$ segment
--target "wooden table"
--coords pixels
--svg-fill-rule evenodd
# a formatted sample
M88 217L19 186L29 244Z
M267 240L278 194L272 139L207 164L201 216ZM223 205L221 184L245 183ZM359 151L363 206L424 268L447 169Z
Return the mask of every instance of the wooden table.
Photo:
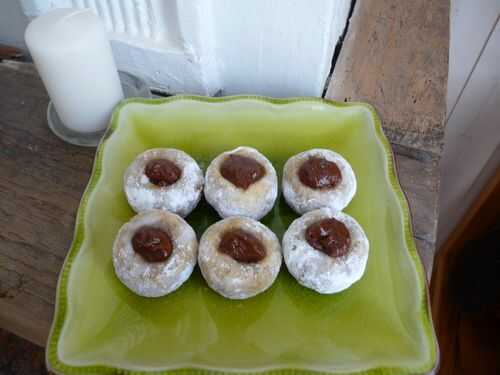
M57 278L63 261L72 239L76 209L91 171L94 150L72 146L61 141L50 132L46 123L47 94L38 76L31 66L0 62L0 326L44 347L52 318ZM417 246L429 275L435 249L439 177L438 164L442 149L443 127L447 73L449 1L399 0L358 0L326 97L342 100L362 100L372 103L380 113L386 133L392 142L399 167L399 176L411 206Z

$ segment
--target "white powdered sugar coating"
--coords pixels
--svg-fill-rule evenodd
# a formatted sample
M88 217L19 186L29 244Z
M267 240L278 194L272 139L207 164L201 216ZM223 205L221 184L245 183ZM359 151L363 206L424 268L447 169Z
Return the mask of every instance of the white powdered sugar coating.
M283 238L283 250L285 262L289 271L301 285L323 294L329 294L339 292L348 288L363 276L369 255L369 242L363 230L354 218L344 213L336 211L330 208L322 208L305 214L290 225ZM309 245L305 237L306 229L314 223L325 218L334 218L342 222L348 228L351 238L351 243L349 251L346 255L335 258L331 257Z
M181 286L190 276L197 262L197 252L198 244L194 230L179 215L160 210L151 210L138 214L127 223L122 226L115 240L113 247L113 263L116 274L120 281L136 294L147 297L160 297L172 292ZM148 262L133 250L131 240L137 230L145 226L152 226L163 230L169 234L173 245L173 250L169 258L164 262Z
M278 239L272 231L259 222L242 216L225 219L214 224L207 229L200 240L198 259L199 266L203 276L212 289L226 298L235 299L245 299L256 295L268 289L273 283L278 275L282 262L281 247ZM258 238L263 244L266 251L266 257L257 263L240 263L227 254L222 253L217 249L224 233L233 229L241 229L249 232Z
M206 180L204 192L206 200L218 213L223 218L234 216L245 216L258 220L267 214L273 207L278 194L278 183L276 171L268 159L254 148L246 147L242 146L230 151L222 153L211 162L206 172ZM262 178L251 185L245 190L237 187L223 177L220 172L220 164L231 154L235 154L252 158L263 166L266 173Z
M357 185L355 175L349 163L340 155L333 151L325 149L311 149L291 157L285 164L283 174L282 188L284 197L290 207L300 214L323 207L330 207L338 211L343 210L349 203L355 195ZM335 163L339 169L342 177L340 183L332 189L313 189L303 184L299 179L298 172L302 164L312 157L319 157Z
M200 200L204 181L203 172L194 159L181 150L173 149L158 148L148 150L139 155L127 169L124 176L124 190L128 201L131 207L137 212L153 209L161 209L169 211L185 217L196 207ZM173 184L168 186L162 187L152 184L149 179L145 174L145 168L148 162L155 159L165 159L170 161L177 165L182 171L180 179Z

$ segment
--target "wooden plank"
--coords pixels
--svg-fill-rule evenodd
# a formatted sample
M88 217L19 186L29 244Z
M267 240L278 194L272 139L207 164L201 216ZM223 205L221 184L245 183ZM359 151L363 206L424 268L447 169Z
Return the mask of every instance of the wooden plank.
M425 270L427 278L429 281L432 271L435 249L438 214L439 178L439 172L438 161L431 157L420 159L409 156L403 154L401 148L397 146L393 146L395 153L395 157L398 176L402 188L408 201L417 248Z
M381 118L384 130L393 146L398 167L399 179L409 201L418 248L428 276L431 272L435 246L438 215L439 161L442 151L446 105L446 90L448 67L449 19L449 0L418 0L412 1L390 0L363 0L356 3L343 44L328 87L326 97L340 101L365 101L374 105Z
M339 57L336 63L326 97L342 101L347 100L366 101L374 105L382 118L385 131L392 143L417 150L430 152L440 157L441 152L446 108L446 91L448 67L449 23L449 0L414 0L410 1L392 0L364 0L357 1Z
M18 59L22 57L23 56L22 52L18 49L13 47L0 44L0 61L4 59Z
M53 373L48 373L45 364L45 352L42 348L15 335L0 329L0 346L1 350L0 359L0 373L4 375L11 374L15 374L19 375L23 374L38 375L53 375Z
M76 209L90 173L94 150L70 146L52 135L46 124L47 95L38 77L34 75L32 65L17 64L9 66L0 63L0 168L2 175L0 182L0 266L0 326L41 345L45 344L52 316L58 274L72 238Z
M436 234L438 214L439 172L438 162L435 158L418 159L402 154L399 147L394 147L397 170L400 183L407 198L409 203L415 237L426 242L433 243L436 241ZM431 266L432 262L427 262L425 266Z

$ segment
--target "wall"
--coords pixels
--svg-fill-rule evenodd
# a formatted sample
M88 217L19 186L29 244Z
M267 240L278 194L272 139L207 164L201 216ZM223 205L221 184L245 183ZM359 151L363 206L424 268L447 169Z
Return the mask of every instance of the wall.
M29 21L28 17L24 14L20 5L16 0L0 0L0 44L6 44L20 48L25 51L26 50L26 46L24 42L24 31Z
M215 52L218 62L221 84L224 94L251 93L257 92L271 96L304 95L317 96L321 94L331 65L331 59L338 36L342 33L349 10L350 1L314 0L314 6L308 1L255 0L251 1L212 0L213 17L215 21Z
M108 32L118 69L131 72L140 75L148 82L151 87L170 93L192 93L206 95L212 95L219 89L215 81L206 77L207 70L205 65L200 64L199 51L192 48L189 37L201 33L200 18L196 10L201 0L179 2L175 0L98 0L18 0L22 5L24 13L31 19L57 7L90 8L101 18ZM181 19L178 4L192 4L192 14L187 14ZM181 34L180 20L190 23L190 29L186 36ZM4 13L1 9L4 5L0 2L0 14Z
M204 0L18 0L29 17L35 17L55 7L88 7L94 10L103 20L107 28L119 69L142 73L151 86L173 93L194 93L207 95L222 94L256 94L276 96L321 96L330 69L334 48L344 28L348 14L351 0L316 0L312 3L308 0L256 0L250 1ZM15 31L0 30L0 42L16 38L20 42L26 22L11 21L17 24ZM10 18L13 5L19 10L15 0L0 1L0 24Z
M500 0L490 0L473 1L465 0L453 0L452 4L451 25L449 82L448 87L448 114L443 158L441 164L440 216L439 221L438 242L443 243L500 164L500 70L499 66L500 56Z

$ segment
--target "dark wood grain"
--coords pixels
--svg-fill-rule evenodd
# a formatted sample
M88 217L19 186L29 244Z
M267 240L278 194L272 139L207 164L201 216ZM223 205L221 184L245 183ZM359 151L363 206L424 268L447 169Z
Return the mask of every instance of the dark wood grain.
M496 241L498 235L491 241L485 241L484 237L495 227L500 228L500 167L473 204L469 208L466 215L441 248L436 258L430 289L432 312L441 354L440 375L483 374L498 374L500 370L500 343L498 339L498 333L500 329L500 284L490 280L498 278L498 266L500 258ZM460 287L464 285L468 285L467 290ZM476 241L469 245L469 241Z
M94 150L71 146L61 141L52 134L46 125L46 113L48 98L41 82L31 66L0 64L0 169L2 175L0 185L0 325L40 345L45 344L52 317L56 285L59 271L72 238L76 210L90 173Z
M5 375L45 375L49 374L45 365L45 357L43 348L14 335L6 331L0 329L0 374Z
M395 153L396 162L400 183L408 200L412 217L413 228L415 237L421 240L434 243L436 239L436 235L438 212L439 174L439 167L438 160L433 158L423 160L413 158L398 151L398 148L393 146Z
M23 57L23 53L18 49L13 47L0 44L0 61L6 59L19 59Z

